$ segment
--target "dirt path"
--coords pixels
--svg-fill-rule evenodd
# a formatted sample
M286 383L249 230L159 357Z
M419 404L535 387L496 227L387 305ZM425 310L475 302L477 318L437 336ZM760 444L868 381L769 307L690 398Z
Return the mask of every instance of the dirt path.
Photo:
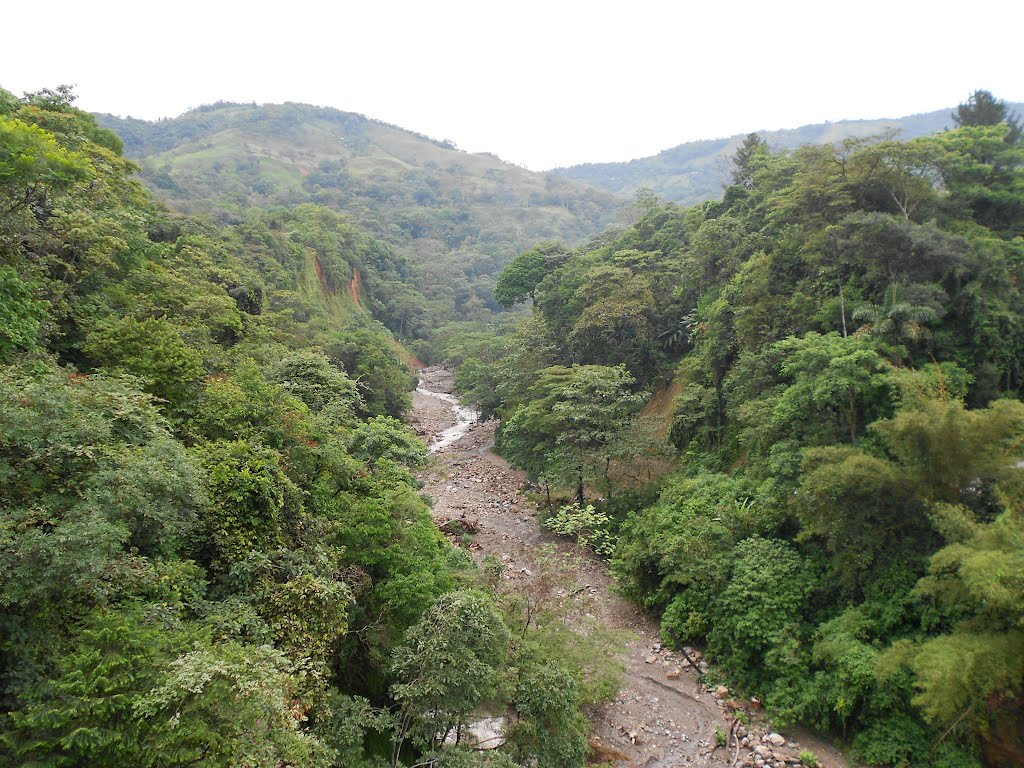
M592 745L600 756L619 765L652 768L744 765L774 768L798 765L801 749L811 749L827 768L846 768L840 753L812 738L777 745L770 742L768 730L755 725L749 732L737 723L738 738L726 747L716 747L716 728L729 735L732 719L728 693L707 691L681 657L660 646L657 624L631 603L613 592L605 564L597 557L539 528L532 506L519 494L527 478L493 453L494 423L471 423L462 437L436 452L430 467L421 474L426 493L434 500L434 517L440 522L463 519L477 529L471 540L474 557L495 556L504 564L503 578L522 588L537 577L539 549L547 543L578 558L579 567L571 574L576 583L563 593L568 615L593 618L624 635L622 687L616 699L592 713ZM429 445L456 423L452 405L426 392L451 393L452 373L433 366L421 371L421 390L414 393L413 425Z

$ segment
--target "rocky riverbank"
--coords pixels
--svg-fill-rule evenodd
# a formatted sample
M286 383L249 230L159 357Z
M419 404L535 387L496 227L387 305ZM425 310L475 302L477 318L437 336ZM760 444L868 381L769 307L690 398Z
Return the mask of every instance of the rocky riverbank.
M527 478L490 450L494 440L494 422L472 423L454 443L440 449L421 476L427 493L434 501L434 516L442 530L470 550L479 561L490 554L502 564L502 578L511 588L534 588L542 570L541 552L546 544L573 558L572 583L560 588L554 597L565 602L565 613L584 623L595 620L623 638L619 658L623 669L622 684L616 698L590 713L593 726L591 745L596 758L622 766L673 768L680 766L786 768L800 765L802 750L813 752L824 767L846 768L841 753L809 737L797 743L775 732L763 721L756 701L740 700L724 687L708 688L700 676L708 668L696 649L687 649L688 658L661 645L657 624L631 603L614 593L605 563L586 550L541 529L532 505L521 495ZM421 391L414 394L413 427L429 444L457 423L450 404ZM421 387L432 392L451 393L452 373L436 367L421 371Z

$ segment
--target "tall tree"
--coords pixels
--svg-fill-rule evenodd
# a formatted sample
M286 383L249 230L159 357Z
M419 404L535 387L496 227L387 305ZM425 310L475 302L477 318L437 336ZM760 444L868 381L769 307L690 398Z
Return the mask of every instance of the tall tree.
M732 171L731 178L733 184L749 188L753 186L753 176L756 169L755 158L767 151L767 143L755 132L747 135L732 157Z
M974 91L966 102L960 104L951 116L957 127L969 127L998 125L1005 122L1009 125L1010 130L1005 139L1007 143L1016 144L1020 142L1022 137L1022 130L1018 116L1011 113L1005 102L995 98L991 92L979 89Z
M554 366L538 372L538 380L533 389L535 399L517 409L504 423L501 443L509 455L535 477L559 484L574 484L578 503L584 504L584 481L588 468L601 463L604 452L628 425L645 398L630 391L636 380L621 366L614 367L586 365L570 367Z

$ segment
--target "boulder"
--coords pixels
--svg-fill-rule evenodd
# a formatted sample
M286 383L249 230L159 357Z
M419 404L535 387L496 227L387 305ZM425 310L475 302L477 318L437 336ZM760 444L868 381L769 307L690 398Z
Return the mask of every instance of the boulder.
M463 726L462 736L463 742L480 750L486 750L495 749L505 744L506 740L505 731L507 727L507 718L503 716L480 719ZM454 742L454 733L448 738Z

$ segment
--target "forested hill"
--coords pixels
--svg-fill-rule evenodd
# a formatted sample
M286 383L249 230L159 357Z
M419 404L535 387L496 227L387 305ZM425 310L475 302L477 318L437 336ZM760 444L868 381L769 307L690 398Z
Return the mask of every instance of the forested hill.
M98 122L124 138L126 155L140 162L143 181L178 211L211 213L219 223L237 223L250 209L312 202L345 213L362 228L400 250L419 268L418 287L435 301L430 313L438 318L457 310L461 316L497 307L490 293L494 278L513 256L539 240L554 239L577 243L605 228L623 204L615 195L560 176L533 172L488 154L470 154L439 141L356 114L301 104L255 105L220 103L195 109L175 118L151 122L98 115Z
M724 188L729 182L729 158L743 142L744 134L729 137L683 143L652 156L624 162L591 163L553 170L552 173L602 188L621 196L632 197L640 188L648 188L661 198L687 205L721 198ZM889 134L897 130L899 138L906 140L937 133L952 126L951 108L891 119L853 120L807 125L793 129L759 131L759 136L775 150L792 149L805 145L822 145ZM1016 114L1024 113L1024 102L1007 105Z
M958 109L958 127L929 137L849 146L808 146L787 154L750 140L736 153L723 199L687 208L644 195L636 223L573 249L547 243L516 258L497 281L495 294L506 303L528 302L533 310L516 329L467 351L456 382L465 397L502 420L497 444L505 457L551 489L551 526L610 556L620 588L660 617L665 642L700 644L741 701L753 695L780 718L829 730L847 742L857 763L888 768L989 768L1024 765L1024 216L1024 144L1021 126L991 94L980 91ZM652 391L671 403L671 417L660 424L643 405Z

